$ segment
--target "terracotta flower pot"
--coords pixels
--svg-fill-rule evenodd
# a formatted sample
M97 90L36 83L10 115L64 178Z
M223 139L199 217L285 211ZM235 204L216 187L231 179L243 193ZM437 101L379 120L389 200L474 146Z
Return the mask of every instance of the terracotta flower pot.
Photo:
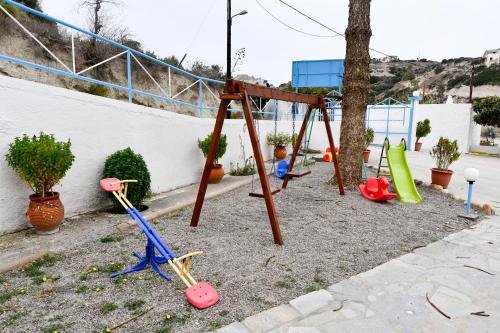
M363 158L365 163L368 163L371 150L369 149L365 149L363 153Z
M451 170L445 169L433 168L431 170L432 172L431 176L432 184L440 185L445 189L447 188L451 180L452 174L453 176L453 171Z
M276 147L274 151L274 155L277 160L282 160L286 158L287 154L287 152L286 147L282 146L278 146L280 147Z
M416 142L415 145L415 151L420 151L422 146L422 143L420 142Z
M59 193L53 192L52 194L43 198L36 194L30 195L30 203L27 212L28 217L32 225L36 230L38 234L50 234L58 231L61 223L64 217L64 207L59 197Z
M224 170L222 165L220 164L216 164L211 168L210 173L208 179L208 183L211 184L215 184L220 182L224 176Z

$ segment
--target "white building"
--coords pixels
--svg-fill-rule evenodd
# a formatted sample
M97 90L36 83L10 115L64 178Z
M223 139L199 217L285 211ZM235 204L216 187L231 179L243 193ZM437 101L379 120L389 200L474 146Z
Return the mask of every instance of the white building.
M380 58L380 61L383 63L389 63L393 61L397 61L398 59L398 57L396 56L386 56L382 58Z
M492 65L500 65L500 48L498 49L494 49L486 50L483 56L485 62L485 66L488 67L489 67Z

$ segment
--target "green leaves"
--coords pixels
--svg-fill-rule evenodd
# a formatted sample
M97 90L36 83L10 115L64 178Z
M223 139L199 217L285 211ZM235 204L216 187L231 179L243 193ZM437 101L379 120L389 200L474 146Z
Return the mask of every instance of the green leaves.
M372 142L373 144L374 138L374 134L375 134L373 129L369 127L368 127L365 132L365 149L368 149L368 147Z
M10 144L6 159L7 163L34 192L44 197L47 193L51 192L53 187L62 179L70 168L75 158L71 151L71 142L57 142L53 136L40 132L39 136L28 137L25 133L22 137L16 137L13 143Z
M285 147L291 143L292 143L292 137L284 132L280 132L275 135L272 133L268 133L266 139L268 145L276 147Z
M477 113L474 117L474 121L479 124L485 126L500 126L500 97L496 96L489 96L484 98L473 100L473 110Z
M225 154L227 147L227 137L224 133L220 137L215 157L215 163L218 163L218 160ZM198 146L203 153L204 157L206 158L208 154L210 147L212 139L212 133L211 133L203 140L198 140Z
M442 169L448 169L451 164L457 160L458 160L461 154L458 151L458 145L457 140L452 141L447 138L441 137L440 138L437 145L433 147L430 153L431 157L436 161L437 168Z
M426 137L431 131L430 120L426 118L424 121L420 121L417 123L416 130L416 136L417 140L416 141L418 142L420 138Z
M106 160L103 172L103 178L117 178L123 180L130 179L139 181L137 183L130 183L128 186L127 196L129 200L138 210L144 199L150 193L151 177L148 168L143 158L140 154L136 154L130 147L116 152L109 156ZM124 209L121 205L111 193L107 193L113 201L114 206L119 209Z

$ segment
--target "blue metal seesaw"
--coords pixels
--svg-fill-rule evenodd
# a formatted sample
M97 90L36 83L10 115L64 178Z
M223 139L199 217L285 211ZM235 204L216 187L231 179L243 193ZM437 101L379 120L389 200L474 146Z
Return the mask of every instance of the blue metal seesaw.
M159 265L168 263L173 270L186 285L185 295L190 304L199 309L207 308L218 302L219 298L215 289L209 284L205 282L198 283L190 274L190 270L193 256L202 254L202 251L193 252L179 257L174 254L148 222L129 201L126 197L128 185L128 183L137 182L136 180L120 180L116 178L109 178L100 180L100 187L107 192L111 192L122 205L130 216L137 224L147 238L147 242L144 257L134 251L133 255L140 259L140 262L128 270L111 275L112 279L117 276L134 272L144 269L149 265L163 278L170 282L170 277L160 269ZM156 255L156 249L160 255Z

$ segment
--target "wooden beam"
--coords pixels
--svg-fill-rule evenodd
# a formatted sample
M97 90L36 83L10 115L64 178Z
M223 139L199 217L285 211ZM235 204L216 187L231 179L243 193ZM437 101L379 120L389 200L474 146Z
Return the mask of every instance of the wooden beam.
M338 158L335 152L335 146L331 129L329 117L324 103L322 103L320 107L325 125L326 130L332 156L334 167L335 174L340 194L343 195L345 194L342 175L341 175Z
M274 203L272 197L269 181L265 167L264 159L261 150L258 135L254 125L253 117L251 109L248 95L245 94L244 86L242 82L240 86L240 91L244 96L242 103L245 118L253 150L255 162L256 163L262 190L271 226L275 244L282 245L283 243L279 224Z
M261 98L279 100L291 102L303 103L311 105L317 107L322 99L322 96L317 95L303 94L292 92L283 91L279 89L266 87L252 84L246 83L239 81L244 87L248 96L260 97Z
M226 115L226 111L230 100L226 100L222 99L220 104L212 136L212 140L207 157L203 172L195 205L190 226L195 227L198 225L199 219L205 196L208 184L208 177L213 165L217 148L221 134L224 121Z

